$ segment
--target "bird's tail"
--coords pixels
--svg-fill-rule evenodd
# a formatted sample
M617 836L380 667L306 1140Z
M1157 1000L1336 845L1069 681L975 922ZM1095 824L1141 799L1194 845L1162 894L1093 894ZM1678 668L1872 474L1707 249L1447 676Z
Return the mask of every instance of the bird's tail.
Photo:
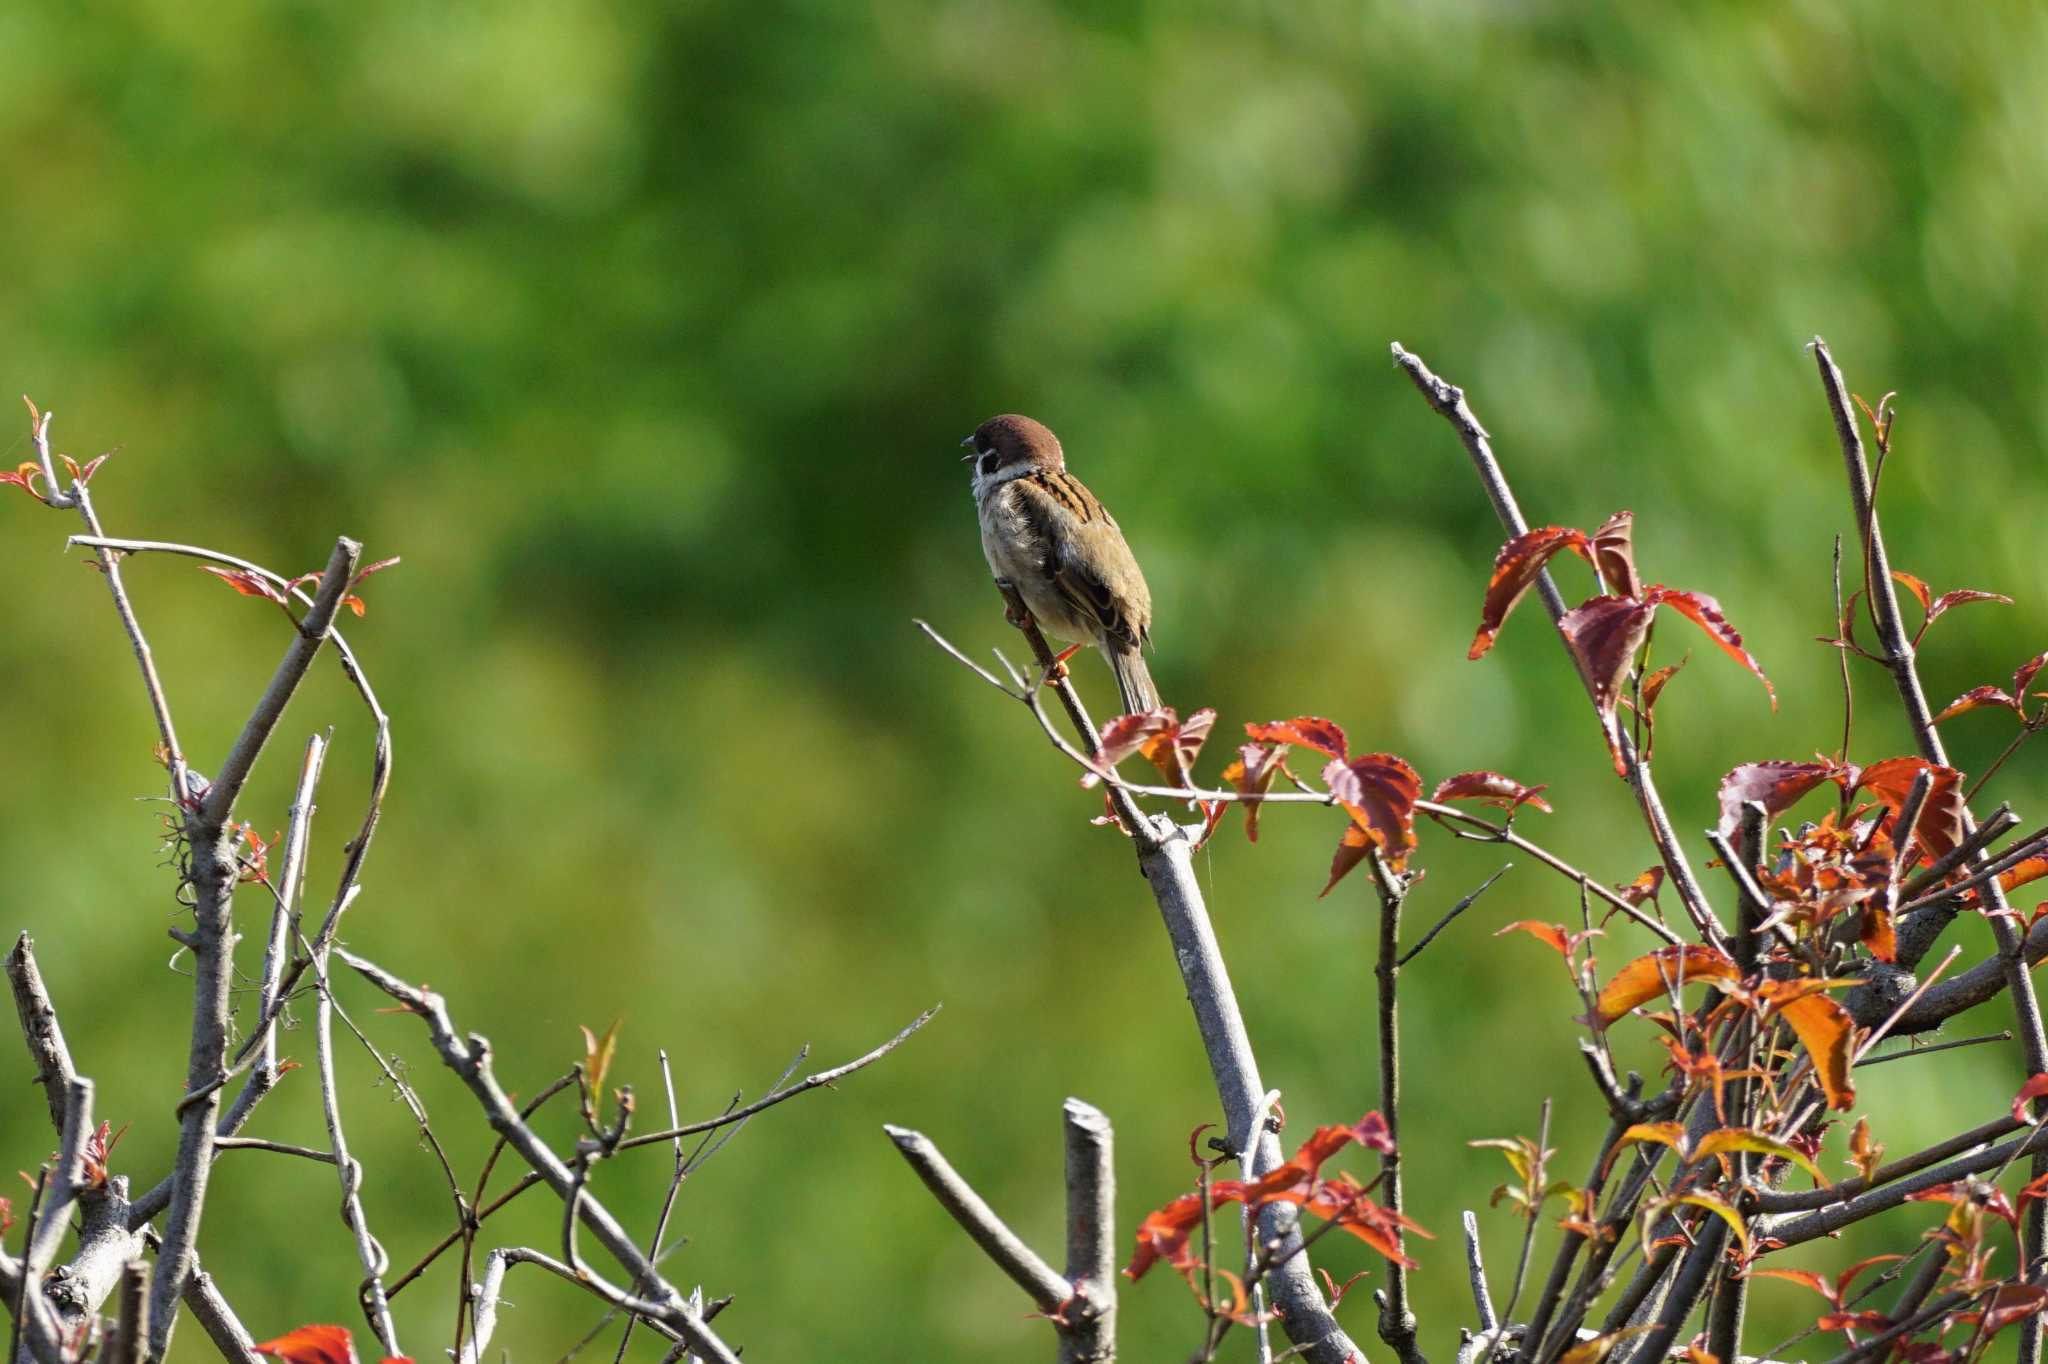
M1160 707L1160 699L1142 655L1136 649L1128 650L1106 650L1105 653L1117 681L1124 713L1134 714L1152 711Z

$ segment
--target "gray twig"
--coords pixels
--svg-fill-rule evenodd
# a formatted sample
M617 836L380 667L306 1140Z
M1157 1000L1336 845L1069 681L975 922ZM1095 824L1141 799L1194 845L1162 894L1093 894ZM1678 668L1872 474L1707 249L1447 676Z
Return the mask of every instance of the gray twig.
M65 1124L65 1094L77 1074L53 1003L38 969L32 940L24 930L5 959L5 972L10 984L25 1043L36 1068L36 1082L43 1087L53 1126L61 1132Z
M230 992L233 978L232 896L240 874L227 825L228 814L259 753L327 635L361 550L356 541L338 539L313 604L300 622L271 681L199 809L188 817L185 828L191 862L188 876L195 893L193 931L184 939L194 958L194 1002L186 1097L180 1106L181 1132L167 1216L151 1291L150 1355L159 1359L166 1353L186 1280L190 1273L212 1160L229 1037Z
M474 1095L491 1124L564 1201L572 1200L579 1219L627 1272L631 1282L649 1284L652 1300L634 1307L654 1323L672 1328L690 1343L692 1350L719 1364L737 1364L737 1355L708 1327L679 1291L666 1281L618 1221L599 1200L582 1191L574 1173L524 1121L495 1078L488 1041L478 1034L463 1037L457 1032L441 995L408 985L375 964L337 947L333 954L424 1021L438 1055Z
M995 1265L1030 1297L1040 1312L1050 1316L1059 1314L1073 1294L1073 1285L1018 1237L954 1168L927 1136L915 1130L884 1124L884 1131L946 1212L963 1228Z
M1917 673L1913 644L1905 630L1874 499L1875 495L1862 440L1843 377L1822 339L1815 336L1811 346L1844 461L1853 512L1863 544L1868 600L1875 616L1883 663L1890 672L1922 758L1947 767L1947 757ZM2015 1025L2029 1074L2048 1072L2048 1037L2025 958L2022 934L2013 924L2003 888L1992 878L1984 882L1981 892L2015 1013ZM2048 1222L2039 1203L2029 1206L2022 1236L2022 1263L2031 1270L2048 1252ZM2043 1323L2032 1315L2021 1324L2017 1355L2019 1364L2039 1364ZM2048 1170L2048 1160L2037 1154L2032 1166L2036 1178ZM1962 814L1964 836L1976 831L1967 809Z

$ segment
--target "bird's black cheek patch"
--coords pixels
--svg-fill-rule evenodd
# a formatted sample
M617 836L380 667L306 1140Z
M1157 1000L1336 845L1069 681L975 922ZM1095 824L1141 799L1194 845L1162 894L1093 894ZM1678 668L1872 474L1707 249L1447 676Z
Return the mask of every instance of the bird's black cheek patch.
M987 475L994 473L998 463L998 455L992 451L983 455L979 462L979 468L982 474Z

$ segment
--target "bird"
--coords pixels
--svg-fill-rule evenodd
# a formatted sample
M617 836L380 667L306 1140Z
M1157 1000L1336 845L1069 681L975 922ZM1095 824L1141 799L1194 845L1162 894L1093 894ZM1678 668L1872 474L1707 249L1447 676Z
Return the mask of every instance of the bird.
M961 442L973 464L972 483L986 559L997 580L1010 582L1042 628L1068 641L1096 644L1112 668L1125 714L1157 711L1161 702L1141 651L1149 644L1152 610L1148 585L1117 522L1096 496L1067 469L1062 446L1052 431L1032 417L1004 413L986 420Z

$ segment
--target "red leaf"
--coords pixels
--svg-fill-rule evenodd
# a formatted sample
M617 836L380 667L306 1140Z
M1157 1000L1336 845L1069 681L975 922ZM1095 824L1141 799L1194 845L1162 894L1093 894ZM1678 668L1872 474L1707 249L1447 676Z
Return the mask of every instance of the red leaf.
M1964 805L1961 788L1961 773L1954 768L1937 766L1915 755L1888 759L1862 769L1851 789L1870 790L1896 815L1921 771L1932 771L1933 779L1916 826L1921 853L1930 862L1953 850L1963 838Z
M346 1328L335 1325L310 1325L299 1328L280 1337L253 1347L257 1353L272 1356L289 1364L358 1364L350 1333Z
M1925 623L1930 623L1948 610L1955 606L1983 601L2012 605L2012 599L2001 594L1962 589L1945 592L1927 609Z
M376 561L358 570L350 582L351 588L360 585L364 579L374 574L396 565L402 561L399 556L394 556Z
M2024 719L2024 712L2019 698L1994 685L1987 684L1973 688L1958 697L1934 717L1936 724L1959 714L1985 706L1997 706L2010 709Z
M284 601L283 593L267 580L248 571L205 565L204 570L215 575L226 582L242 595L262 598L277 602Z
M1504 620L1539 577L1550 558L1567 548L1597 567L1591 543L1583 531L1555 526L1533 529L1507 542L1498 553L1482 607L1482 622L1468 652L1468 659L1480 659L1491 647Z
M1355 825L1371 834L1392 868L1400 870L1416 843L1413 827L1415 802L1420 796L1420 780L1411 765L1390 753L1366 754L1346 762L1333 761L1324 769L1323 780L1351 815Z
M1303 716L1290 720L1246 725L1248 737L1259 742L1310 747L1340 760L1348 757L1347 741L1341 728L1331 721L1320 717Z
M2016 669L2013 679L2013 690L2015 697L2023 694L2035 675L2048 661L2048 651L2036 656Z
M1816 1324L1820 1330L1827 1331L1866 1329L1880 1331L1888 1328L1893 1324L1890 1318L1884 1314L1873 1310L1860 1310L1825 1314L1818 1319Z
M1558 624L1593 691L1593 698L1619 775L1624 771L1614 713L1635 655L1645 641L1656 603L1621 596L1601 596L1589 600L1564 615Z
M2035 1120L2028 1111L2030 1101L2048 1094L2048 1074L2036 1074L2024 1083L2016 1095L2011 1108L2012 1117L2017 1122L2033 1125Z
M1833 1285L1820 1275L1810 1271L1794 1269L1762 1268L1749 1271L1748 1278L1774 1278L1803 1285L1826 1297L1831 1304L1837 1302L1838 1298Z
M1765 686L1774 711L1777 705L1774 688L1756 660L1744 649L1741 635L1730 624L1717 601L1707 594L1680 591L1653 586L1647 593L1647 601L1671 606L1696 623L1726 653L1753 673Z
M1983 1324L1987 1334L1994 1334L2006 1327L2042 1312L2048 1305L2048 1289L2030 1284L2006 1283L1995 1289L1983 1314Z
M1761 802L1768 818L1775 818L1824 781L1838 776L1840 769L1830 763L1767 761L1738 766L1724 776L1719 787L1720 818L1719 833L1731 838L1740 827L1743 807L1750 802Z
M1616 513L1592 533L1590 539L1595 567L1609 591L1621 595L1636 597L1642 596L1642 585L1633 559L1632 538L1632 512L1625 510Z
M1247 743L1240 747L1240 758L1224 770L1222 777L1242 796L1248 841L1256 842L1260 802L1257 798L1269 790L1280 771L1286 750L1286 745Z
M2023 859L1999 874L1996 879L2001 888L2008 891L2048 875L2048 856L2034 855Z
M1178 1268L1190 1267L1195 1261L1186 1244L1194 1228L1200 1225L1204 1213L1200 1193L1191 1193L1179 1197L1144 1217L1136 1233L1137 1249L1132 1260L1121 1272L1135 1282L1162 1259ZM1209 1207L1214 1208L1242 1198L1243 1185L1235 1181L1220 1181L1210 1186Z
M1547 785L1527 786L1496 772L1480 770L1457 774L1440 783L1431 796L1431 801L1440 802L1456 799L1471 799L1494 805L1512 812L1523 804L1527 804L1546 813L1551 813L1551 806L1539 796Z
M1926 582L1911 574L1894 570L1891 576L1913 594L1923 608L1923 612L1931 611L1931 590Z

